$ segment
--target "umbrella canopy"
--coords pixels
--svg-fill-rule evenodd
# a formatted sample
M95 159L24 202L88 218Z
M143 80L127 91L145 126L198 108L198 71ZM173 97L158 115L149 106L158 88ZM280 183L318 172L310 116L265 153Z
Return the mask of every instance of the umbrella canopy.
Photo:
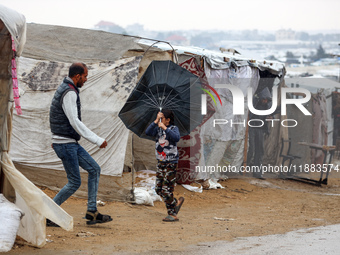
M202 122L201 105L201 95L203 92L200 78L196 76L180 66L171 61L152 61L132 92L120 112L119 116L128 129L129 129L140 137L150 139L154 139L145 134L145 130L151 122L155 120L158 112L166 109L174 112L174 123L179 129L181 136L187 135Z

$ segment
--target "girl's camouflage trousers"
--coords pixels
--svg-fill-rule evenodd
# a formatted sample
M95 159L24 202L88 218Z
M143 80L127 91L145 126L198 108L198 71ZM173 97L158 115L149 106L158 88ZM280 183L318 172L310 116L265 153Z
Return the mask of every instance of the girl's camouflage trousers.
M176 181L176 175L177 163L159 162L158 161L157 168L156 178L155 189L156 193L162 197L165 203L167 209L168 215L172 215L176 216L175 207L177 204L177 199L173 197L175 196L173 194L174 188Z

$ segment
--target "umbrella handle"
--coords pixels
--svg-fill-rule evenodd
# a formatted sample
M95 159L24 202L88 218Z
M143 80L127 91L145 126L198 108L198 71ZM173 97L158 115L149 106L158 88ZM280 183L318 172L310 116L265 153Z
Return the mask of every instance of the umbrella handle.
M159 123L161 123L162 119L163 118L160 118ZM162 107L160 107L160 112L162 112Z

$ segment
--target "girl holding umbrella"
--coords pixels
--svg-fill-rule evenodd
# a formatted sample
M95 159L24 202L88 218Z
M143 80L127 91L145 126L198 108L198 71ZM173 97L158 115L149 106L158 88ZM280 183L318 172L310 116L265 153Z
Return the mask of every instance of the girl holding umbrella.
M180 139L180 133L178 127L174 125L174 113L170 110L163 110L163 112L159 112L155 120L148 127L145 131L146 135L156 137L156 142L155 151L157 162L158 160L157 167L156 180L155 187L156 193L162 197L166 205L168 216L162 220L166 222L171 222L178 221L177 215L184 201L184 197L180 197L177 201L173 194L174 188L176 181L176 172L179 155L178 156L177 143Z

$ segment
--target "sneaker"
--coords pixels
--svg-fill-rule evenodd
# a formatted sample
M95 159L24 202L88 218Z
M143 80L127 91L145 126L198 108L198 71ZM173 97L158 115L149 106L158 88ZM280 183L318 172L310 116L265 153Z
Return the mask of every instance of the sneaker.
M106 223L112 221L112 220L111 216L107 215L103 215L98 212L98 211L95 212L87 211L85 217L88 221L86 223L89 225L93 225L99 223Z

